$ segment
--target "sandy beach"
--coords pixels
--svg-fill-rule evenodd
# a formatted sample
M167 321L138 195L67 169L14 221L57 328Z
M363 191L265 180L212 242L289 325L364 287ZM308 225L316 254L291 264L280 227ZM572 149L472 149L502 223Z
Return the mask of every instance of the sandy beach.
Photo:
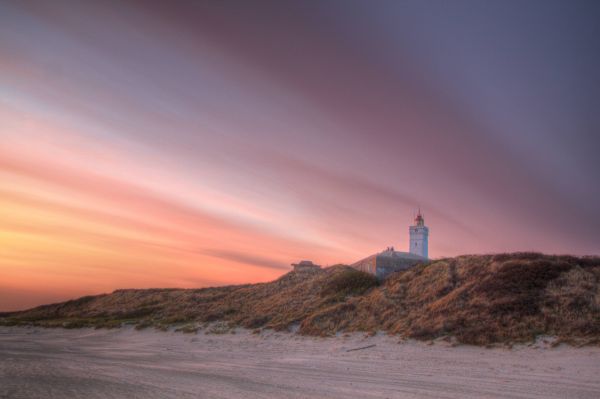
M240 329L234 334L210 335L152 331L136 331L130 328L111 330L76 330L0 327L0 398L345 398L600 398L600 348L549 347L543 343L510 349L489 349L466 346L453 347L445 343L398 342L397 338L384 336L366 337L360 334L327 339L303 337L288 333L263 332L257 335Z

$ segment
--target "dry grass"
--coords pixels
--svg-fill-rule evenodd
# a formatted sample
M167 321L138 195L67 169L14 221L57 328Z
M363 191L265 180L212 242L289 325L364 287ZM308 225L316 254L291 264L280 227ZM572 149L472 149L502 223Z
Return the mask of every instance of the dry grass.
M286 330L298 325L300 334L326 336L342 331L386 332L424 340L450 336L462 343L482 345L531 341L541 334L558 336L561 341L600 344L600 257L551 256L534 253L517 253L479 256L463 256L435 261L393 275L380 285L369 275L344 266L298 272L291 272L272 282L259 284L186 290L180 289L120 290L111 294L83 298L63 303L43 306L24 312L0 315L0 324L33 324L42 326L76 328L86 326L111 329L127 322L136 324L136 328L177 326L183 331L193 332L198 324L215 322L208 333L223 333L236 326L253 329L266 328Z

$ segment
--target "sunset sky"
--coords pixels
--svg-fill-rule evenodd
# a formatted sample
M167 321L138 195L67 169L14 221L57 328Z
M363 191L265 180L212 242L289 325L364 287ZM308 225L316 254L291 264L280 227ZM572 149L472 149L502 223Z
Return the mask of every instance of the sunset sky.
M208 1L204 2L142 1L5 1L0 2L0 312L122 288L196 287L272 280L290 269L289 263L308 258L320 264L350 263L391 245L405 251L408 241L408 227L419 205L430 228L430 258L475 253L533 250L551 253L600 254L600 1Z

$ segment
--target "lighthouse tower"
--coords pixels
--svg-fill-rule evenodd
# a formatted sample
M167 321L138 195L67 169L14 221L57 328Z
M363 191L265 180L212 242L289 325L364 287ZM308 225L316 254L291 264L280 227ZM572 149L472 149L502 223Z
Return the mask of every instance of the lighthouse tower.
M429 229L424 224L424 220L419 208L419 211L415 219L414 225L409 227L410 239L410 245L409 252L413 254L428 258L428 239Z

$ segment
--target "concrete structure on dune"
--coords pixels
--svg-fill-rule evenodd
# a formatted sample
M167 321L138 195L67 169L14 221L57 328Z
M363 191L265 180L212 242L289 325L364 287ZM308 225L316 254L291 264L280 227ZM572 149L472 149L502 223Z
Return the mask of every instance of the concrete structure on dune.
M298 272L308 271L311 270L319 269L322 267L313 263L312 261L308 260L303 260L298 263L294 264L292 264L293 268L293 271Z
M428 241L429 229L425 226L423 217L419 209L418 215L416 216L414 225L409 226L409 233L410 237L409 252L395 251L393 247L389 247L385 250L358 261L350 266L356 269L375 275L379 280L383 280L392 273L407 269L421 263L428 261Z

